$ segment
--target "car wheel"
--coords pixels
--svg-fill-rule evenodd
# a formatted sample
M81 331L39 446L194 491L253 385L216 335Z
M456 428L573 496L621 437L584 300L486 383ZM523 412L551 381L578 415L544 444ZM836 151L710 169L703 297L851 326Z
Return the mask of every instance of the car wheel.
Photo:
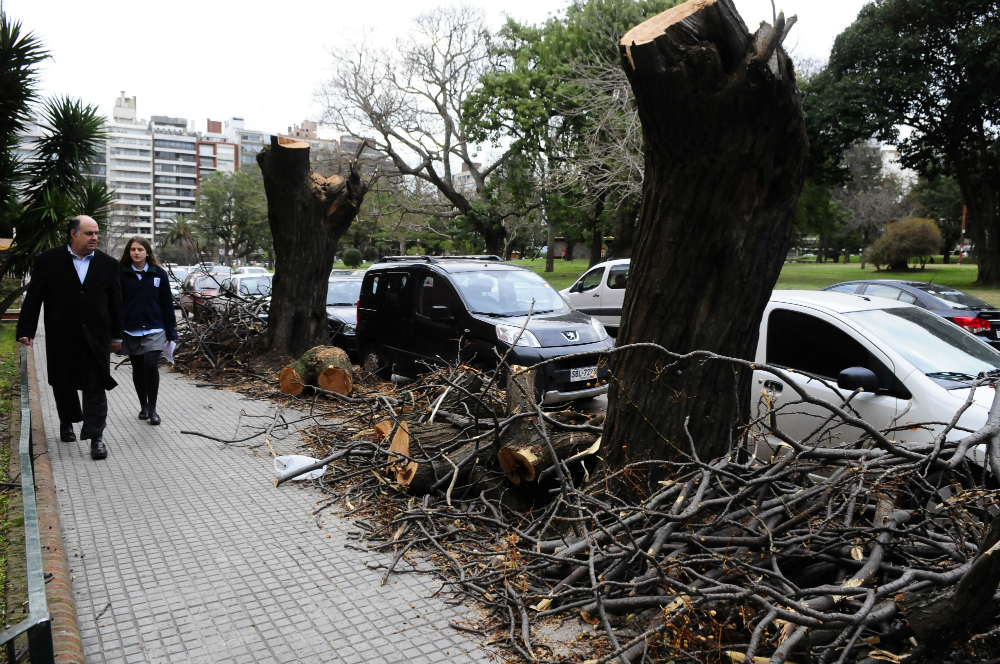
M392 374L392 364L376 345L369 345L362 354L362 371L376 376L383 380L391 380Z

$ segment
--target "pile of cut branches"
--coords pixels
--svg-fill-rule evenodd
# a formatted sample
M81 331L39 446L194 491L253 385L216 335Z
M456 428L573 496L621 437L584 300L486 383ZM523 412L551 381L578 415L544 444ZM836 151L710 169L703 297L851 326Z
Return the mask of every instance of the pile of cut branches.
M179 337L175 360L180 370L198 375L216 378L226 373L243 373L249 370L248 362L261 353L267 326L269 296L259 294L251 295L231 293L223 293L220 288L218 295L199 294L193 300L192 312L182 308L182 318L177 327Z
M357 519L358 539L371 550L389 554L382 581L430 559L455 602L475 601L488 611L480 626L452 625L457 629L480 632L526 662L901 662L996 662L1000 537L995 476L1000 466L1000 397L985 428L969 432L956 424L977 394L982 395L998 376L980 376L966 403L951 422L896 425L882 431L861 420L850 404L858 393L844 393L836 405L812 397L798 385L803 376L756 364L801 396L780 407L783 413L806 404L829 412L806 438L797 441L775 427L777 411L765 394L732 450L720 459L699 459L692 439L686 454L609 469L601 462L602 417L573 411L545 412L537 403L532 370L508 366L494 375L459 366L440 369L407 386L368 385L351 397L330 394L325 419L308 430L314 455L330 467L316 483L327 498L316 513L332 506ZM747 368L747 362L705 353L678 356L658 347L666 361L724 362ZM933 432L927 443L896 443L913 429ZM647 492L648 476L667 477Z

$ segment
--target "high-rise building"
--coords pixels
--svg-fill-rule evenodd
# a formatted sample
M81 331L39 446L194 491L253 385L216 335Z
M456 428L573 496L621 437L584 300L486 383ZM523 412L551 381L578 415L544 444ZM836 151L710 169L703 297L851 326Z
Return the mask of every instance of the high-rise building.
M147 123L137 118L136 97L126 97L124 91L116 101L111 118L105 125L107 136L106 174L108 187L114 197L109 222L110 250L115 245L114 238L137 234L152 240L155 232L152 209L152 142Z
M207 123L207 131L201 135L197 145L198 153L198 168L197 172L199 184L213 172L235 172L238 168L239 164L237 160L239 147L236 143L230 141L229 137L223 132L223 123L219 121L213 121L209 119Z
M239 165L256 164L256 155L266 146L270 144L271 132L244 129L244 119L240 117L231 117L225 124L224 133L230 142L239 146Z
M197 173L197 134L189 131L187 119L152 115L149 127L153 142L154 218L157 224L169 223L180 217L194 214L196 205Z

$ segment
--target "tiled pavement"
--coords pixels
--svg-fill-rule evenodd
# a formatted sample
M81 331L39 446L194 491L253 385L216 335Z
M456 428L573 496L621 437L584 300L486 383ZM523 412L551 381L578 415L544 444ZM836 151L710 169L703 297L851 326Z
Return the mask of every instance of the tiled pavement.
M136 419L138 407L127 365L112 373L120 386L109 393L108 460L90 461L88 442L58 443L58 419L46 378L44 340L40 333L35 349L45 430L48 437L81 634L88 664L123 663L390 662L488 662L488 653L446 623L467 612L430 597L441 585L429 575L407 574L393 577L386 586L380 586L381 572L369 569L364 563L384 559L344 547L350 524L334 516L325 517L320 530L311 514L317 497L297 486L273 488L272 462L266 449L251 451L177 433L181 430L198 430L223 438L236 434L240 412L260 416L273 411L271 406L227 391L196 387L194 381L161 368L160 413L164 423L156 428Z

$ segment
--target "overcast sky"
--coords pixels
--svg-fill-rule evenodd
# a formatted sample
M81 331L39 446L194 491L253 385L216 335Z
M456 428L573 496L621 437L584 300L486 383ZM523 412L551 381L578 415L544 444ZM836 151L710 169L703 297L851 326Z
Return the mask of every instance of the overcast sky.
M247 128L279 132L306 119L317 119L321 111L311 96L325 76L329 60L327 49L367 26L387 40L404 33L412 16L443 3L430 0L327 1L315 0L283 0L279 2L214 0L172 0L161 2L123 0L2 0L6 13L43 39L53 57L42 70L43 94L66 94L97 104L108 116L120 91L137 98L139 116L170 115L194 120L198 131L204 131L206 118L220 121L232 116L244 116ZM777 7L800 18L785 46L797 57L826 58L836 35L852 22L866 0L776 0ZM483 6L494 23L499 25L504 13L524 22L540 22L564 9L567 0L507 0L501 4L470 0L470 4ZM761 19L771 20L771 0L734 0L752 32Z

